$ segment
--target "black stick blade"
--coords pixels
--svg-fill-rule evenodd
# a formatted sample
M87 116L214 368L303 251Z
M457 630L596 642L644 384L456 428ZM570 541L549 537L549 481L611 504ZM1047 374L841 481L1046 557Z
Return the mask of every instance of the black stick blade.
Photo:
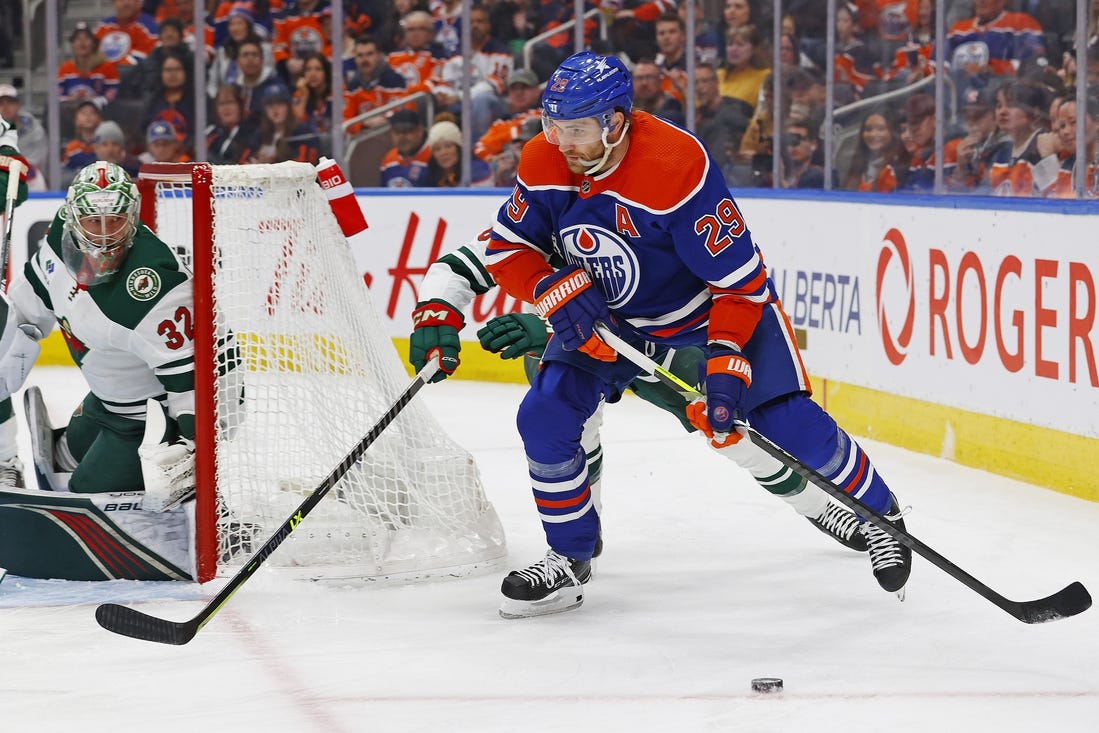
M1069 586L1046 598L1037 600L1018 603L1015 616L1026 623L1031 624L1041 623L1058 620L1076 615L1090 608L1092 604L1092 599L1086 588L1079 582L1073 582Z
M198 633L199 625L196 619L186 622L174 622L148 615L129 607L111 603L99 605L95 613L96 620L103 628L114 633L142 640L173 645L185 645Z

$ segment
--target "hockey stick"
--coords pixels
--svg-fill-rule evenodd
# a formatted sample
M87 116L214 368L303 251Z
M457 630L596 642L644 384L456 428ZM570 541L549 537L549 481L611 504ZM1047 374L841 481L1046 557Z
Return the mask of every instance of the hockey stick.
M1092 599L1085 587L1078 581L1047 597L1028 601L1013 601L999 594L909 533L894 526L881 514L845 492L824 476L789 454L745 423L739 423L738 427L744 428L754 444L846 506L972 590L1024 623L1033 624L1068 618L1084 611L1092 605ZM696 389L632 346L601 323L596 328L601 338L623 356L649 373L689 401L702 396Z
M431 359L382 417L321 483L297 508L294 512L197 615L186 621L176 622L152 616L126 606L110 603L99 605L95 614L97 622L108 631L138 639L166 644L181 645L188 643L296 528L320 501L343 477L424 385L428 383L439 367L438 359Z
M2 244L0 242L0 292L6 292L8 283L8 272L11 244L13 233L13 222L15 205L18 195L18 187L24 167L21 161L12 158L9 163L7 188L5 196L5 225Z

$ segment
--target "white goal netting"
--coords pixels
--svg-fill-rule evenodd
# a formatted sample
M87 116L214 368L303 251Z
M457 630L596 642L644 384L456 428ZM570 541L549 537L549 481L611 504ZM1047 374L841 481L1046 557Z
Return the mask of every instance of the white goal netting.
M213 406L214 417L219 571L245 560L332 471L409 384L409 377L381 321L346 242L309 165L213 166L212 293L215 355L196 354L196 364L217 364ZM413 400L359 461L268 560L270 564L309 568L308 573L329 577L367 577L450 574L489 563L505 555L504 535L492 505L486 499L473 458L445 434L420 398ZM157 233L166 243L192 254L192 207L210 205L191 189L190 176L164 176L155 184ZM196 300L203 284L196 280Z

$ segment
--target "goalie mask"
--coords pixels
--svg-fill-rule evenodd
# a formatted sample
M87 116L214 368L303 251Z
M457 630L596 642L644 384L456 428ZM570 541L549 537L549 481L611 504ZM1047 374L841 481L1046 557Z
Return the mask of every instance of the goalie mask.
M64 224L61 240L63 261L77 282L86 287L106 282L118 272L132 246L139 222L140 199L138 191L126 172L118 165L104 161L98 161L80 170L70 186L62 212Z
M605 164L613 148L625 139L624 132L614 144L607 140L614 131L614 112L623 112L628 127L633 98L632 78L623 63L616 56L601 56L589 51L583 51L566 58L548 80L542 99L542 122L546 140L555 145L587 145L601 142L604 147L603 158L597 161L584 161L585 165L593 165L587 172L590 176Z

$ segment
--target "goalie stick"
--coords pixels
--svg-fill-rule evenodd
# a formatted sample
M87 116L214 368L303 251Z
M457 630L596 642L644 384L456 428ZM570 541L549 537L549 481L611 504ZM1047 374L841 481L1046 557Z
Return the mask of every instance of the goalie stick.
M133 638L165 644L182 645L188 643L296 528L321 500L365 453L371 445L438 370L439 359L430 359L389 409L322 482L297 508L292 514L197 615L186 621L176 622L152 616L130 607L111 603L102 604L96 610L95 616L98 623L108 631Z
M881 514L845 492L824 476L789 454L745 423L738 423L738 427L743 427L754 444L849 508L975 592L1024 623L1032 624L1053 621L1074 616L1088 609L1093 604L1089 591L1077 580L1049 597L1026 601L1011 600L996 592L911 534L894 526ZM701 393L634 347L601 323L596 326L599 336L620 354L652 375L689 401L702 397Z
M0 242L0 291L6 292L8 283L8 273L11 244L13 233L13 223L15 204L18 194L18 187L24 167L21 161L12 159L9 164L7 189L5 193L5 225L2 244Z

